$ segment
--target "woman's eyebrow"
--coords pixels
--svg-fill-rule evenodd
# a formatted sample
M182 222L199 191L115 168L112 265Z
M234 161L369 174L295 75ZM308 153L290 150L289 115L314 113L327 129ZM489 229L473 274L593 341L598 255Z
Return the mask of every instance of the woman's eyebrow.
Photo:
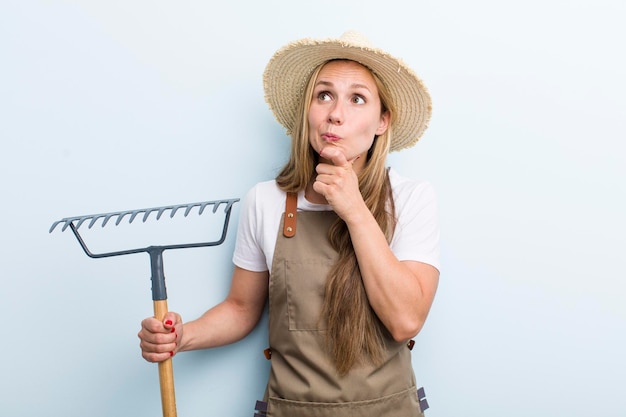
M370 91L370 89L367 85L356 83L355 83L351 85L351 88L356 89L365 89L369 91Z
M321 85L326 86L333 86L334 84L332 82L323 80L318 80L315 85L317 86Z
M354 83L349 86L352 89L365 89L369 91L370 91L370 89L367 85L359 83ZM331 87L335 85L330 81L323 80L319 80L316 82L316 86L322 85Z

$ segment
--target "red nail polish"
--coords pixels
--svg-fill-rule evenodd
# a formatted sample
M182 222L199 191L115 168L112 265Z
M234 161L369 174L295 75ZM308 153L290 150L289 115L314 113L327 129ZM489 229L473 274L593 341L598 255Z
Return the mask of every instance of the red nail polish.
M172 333L175 332L175 327L172 327L171 331Z
M165 324L168 325L172 325L173 323L172 321L168 319L168 320L165 321Z
M172 351L170 351L170 356L171 358L174 354L174 352Z

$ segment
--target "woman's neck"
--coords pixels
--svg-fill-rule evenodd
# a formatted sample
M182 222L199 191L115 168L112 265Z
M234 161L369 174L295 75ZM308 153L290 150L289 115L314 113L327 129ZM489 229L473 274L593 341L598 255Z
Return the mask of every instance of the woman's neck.
M316 192L313 188L313 183L312 181L307 184L307 185L305 189L305 197L308 202L315 204L328 204L326 198L322 195Z

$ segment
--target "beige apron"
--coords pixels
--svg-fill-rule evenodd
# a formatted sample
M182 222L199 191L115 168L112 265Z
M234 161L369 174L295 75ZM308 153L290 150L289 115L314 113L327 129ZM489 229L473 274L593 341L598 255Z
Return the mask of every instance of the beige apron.
M386 358L382 366L364 365L353 369L344 377L338 376L336 369L326 352L323 324L319 319L323 301L325 281L330 268L334 264L337 254L328 242L327 235L328 229L338 216L332 211L316 212L298 212L296 217L295 203L292 195L291 210L287 204L289 214L281 219L281 229L278 234L269 285L269 338L271 353L271 369L265 397L268 417L418 417L423 416L413 374L410 351L406 343L398 343L389 338L386 342Z

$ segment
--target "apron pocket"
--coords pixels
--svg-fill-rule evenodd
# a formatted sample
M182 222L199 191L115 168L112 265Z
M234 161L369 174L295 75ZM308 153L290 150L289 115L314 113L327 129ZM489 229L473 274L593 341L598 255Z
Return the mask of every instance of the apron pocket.
M288 400L274 397L269 398L267 413L267 417L423 417L419 404L416 387L387 396L371 400L354 402L334 403L308 402Z
M297 330L316 331L325 330L325 324L319 321L323 304L326 279L319 279L320 274L326 275L332 266L332 262L327 260L311 259L312 260L292 261L285 261L285 279L289 325L289 330Z

